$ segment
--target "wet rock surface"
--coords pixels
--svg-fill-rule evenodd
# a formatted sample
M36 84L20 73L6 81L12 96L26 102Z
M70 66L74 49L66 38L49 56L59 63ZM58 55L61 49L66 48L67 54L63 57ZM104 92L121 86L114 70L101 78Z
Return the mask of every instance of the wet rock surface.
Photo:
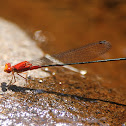
M79 74L66 70L64 75L61 70L59 74L53 75L47 78L44 78L42 83L40 83L36 80L31 82L28 86L24 87L20 87L15 85L12 85L6 88L7 89L1 97L0 103L1 113L1 125L7 124L14 125L20 124L21 125L40 125L44 124L49 125L59 125L57 124L67 125L119 125L125 122L126 112L126 101L124 96L120 94L121 93L112 89L103 87L102 82L93 77L92 76L89 80L87 75L86 79L82 77ZM63 84L59 84L60 81Z

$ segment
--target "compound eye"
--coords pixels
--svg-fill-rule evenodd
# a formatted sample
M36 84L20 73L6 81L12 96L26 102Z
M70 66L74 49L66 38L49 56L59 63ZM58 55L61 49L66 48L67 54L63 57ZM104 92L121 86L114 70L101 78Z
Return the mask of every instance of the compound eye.
M4 72L10 73L11 71L11 64L10 63L6 63L5 65Z

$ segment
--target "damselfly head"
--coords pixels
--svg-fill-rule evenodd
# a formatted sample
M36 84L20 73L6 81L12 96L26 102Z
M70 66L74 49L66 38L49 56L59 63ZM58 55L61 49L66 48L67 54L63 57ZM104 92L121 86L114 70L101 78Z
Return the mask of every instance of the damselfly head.
M11 72L12 72L11 64L10 63L6 63L5 65L4 72L10 73Z

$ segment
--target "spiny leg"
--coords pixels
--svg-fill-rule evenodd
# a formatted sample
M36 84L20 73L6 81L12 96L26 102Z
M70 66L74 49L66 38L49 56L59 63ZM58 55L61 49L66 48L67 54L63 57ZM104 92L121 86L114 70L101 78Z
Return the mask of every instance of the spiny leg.
M14 72L12 72L12 78L8 85L11 85L15 83L16 82L16 78L15 77ZM27 83L27 78L24 77L18 73L16 74L18 75L24 79L26 80L26 85ZM12 82L14 78L14 82L12 84Z
M27 83L27 78L24 77L18 73L16 74L18 75L26 80L26 85Z
M12 75L12 77L8 85L11 85L12 84L13 76L15 75Z
M12 73L12 78L8 85L11 85L15 83L16 81L15 76L13 71ZM14 82L12 84L12 82L14 78Z

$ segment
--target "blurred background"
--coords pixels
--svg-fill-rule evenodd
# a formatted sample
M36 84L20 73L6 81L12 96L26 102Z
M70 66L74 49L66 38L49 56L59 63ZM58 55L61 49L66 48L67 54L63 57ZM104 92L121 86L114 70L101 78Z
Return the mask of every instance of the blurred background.
M23 0L19 1L15 0L0 0L0 17L1 17L18 25L28 33L31 38L35 39L39 47L43 49L47 53L52 54L56 53L70 49L82 46L88 43L95 42L102 40L106 40L111 42L113 48L109 52L102 56L97 59L100 59L126 57L126 1L124 0L87 0L45 0ZM88 69L88 71L94 73L92 74L97 74L103 78L104 78L104 85L116 88L119 88L125 91L126 87L126 82L125 78L126 72L126 61L119 61L121 62L102 63L96 64L82 65L76 66L80 69ZM36 34L38 36L36 39Z

